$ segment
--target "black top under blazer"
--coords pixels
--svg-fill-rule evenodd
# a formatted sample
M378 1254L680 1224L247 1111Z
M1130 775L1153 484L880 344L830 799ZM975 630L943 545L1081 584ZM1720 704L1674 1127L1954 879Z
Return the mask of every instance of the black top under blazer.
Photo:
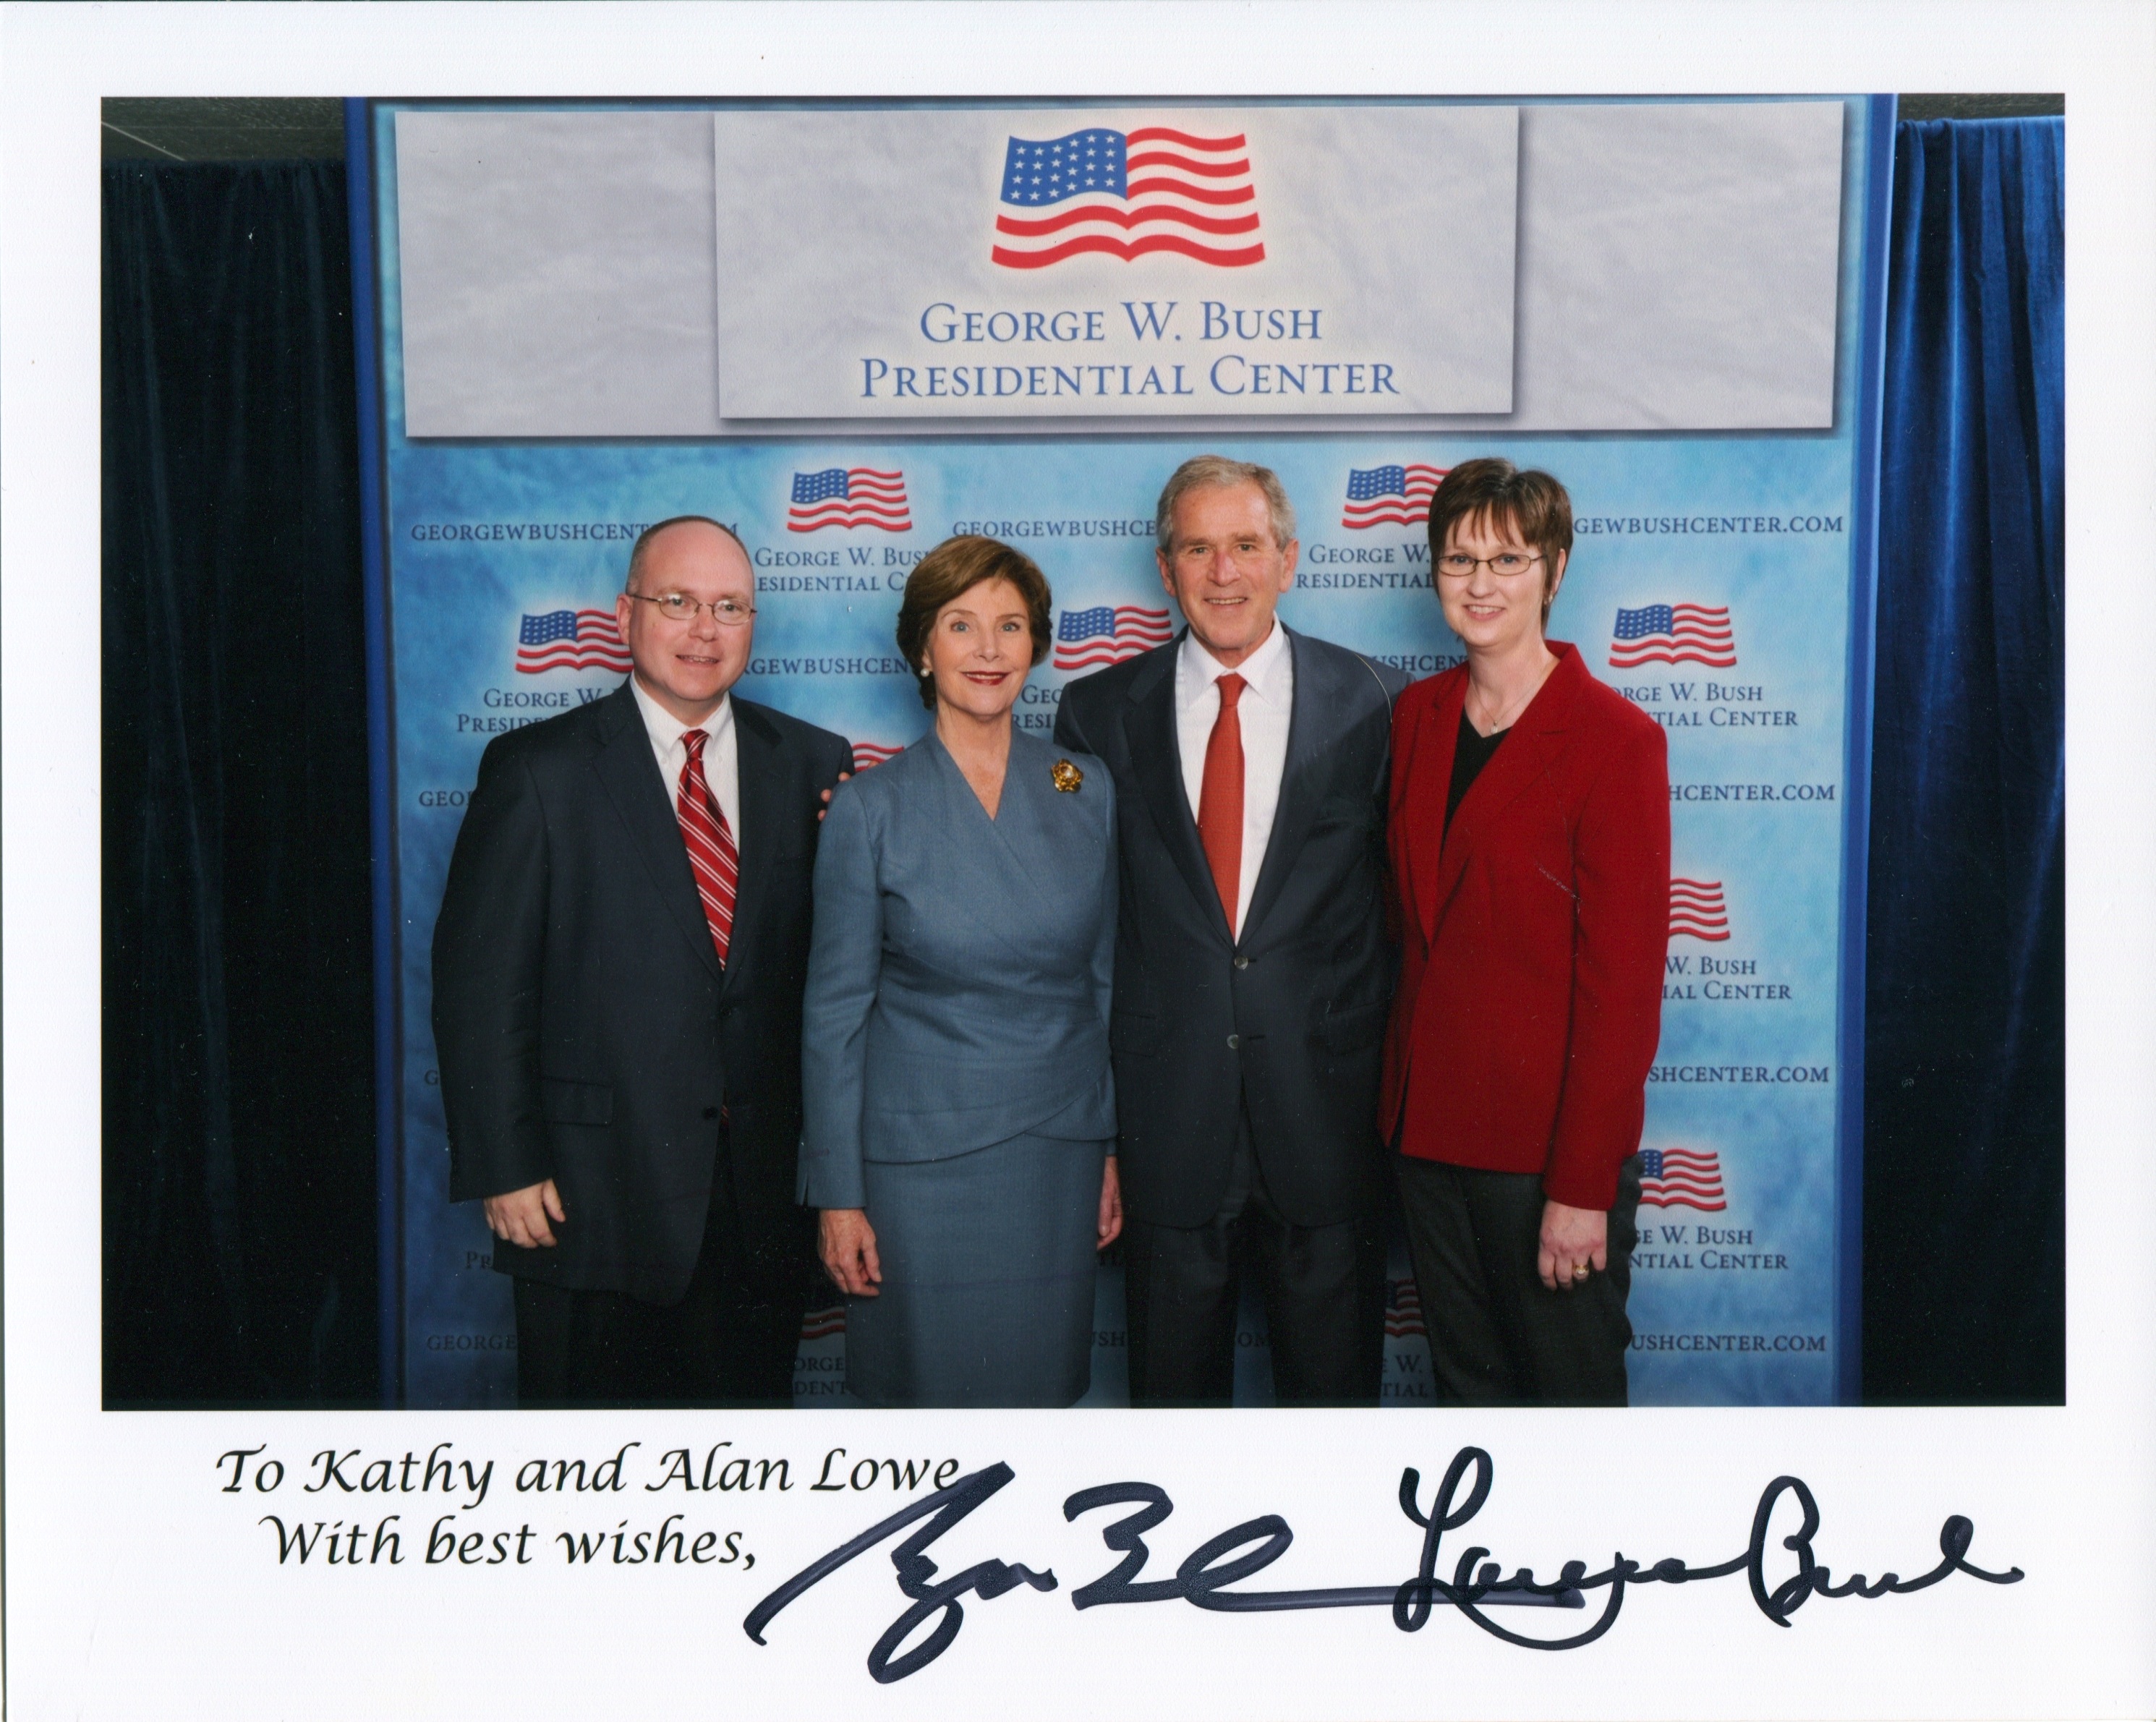
M1270 1199L1291 1224L1326 1226L1354 1217L1373 1198L1383 1162L1375 1122L1380 1055L1395 961L1386 936L1383 886L1391 700L1407 684L1401 672L1328 643L1288 630L1295 682L1286 759L1275 822L1240 941L1231 938L1183 786L1173 696L1179 640L1068 684L1055 730L1059 743L1098 755L1116 780L1120 858L1119 915L1111 1035L1117 1103L1119 1166L1126 1210L1140 1222L1194 1227L1214 1218L1229 1181L1240 1110L1247 1106L1254 1148Z
M611 696L495 739L487 747L456 843L434 934L433 1017L449 1146L451 1200L475 1200L555 1179L568 1215L552 1249L494 1245L496 1268L567 1287L624 1291L654 1304L679 1301L699 1256L725 1109L734 1190L749 1262L782 1284L806 1258L802 1220L793 1200L801 1120L801 1006L811 935L811 881L823 794L852 763L844 740L760 705L732 700L739 771L739 883L727 964L718 965L673 805L633 694L626 684Z

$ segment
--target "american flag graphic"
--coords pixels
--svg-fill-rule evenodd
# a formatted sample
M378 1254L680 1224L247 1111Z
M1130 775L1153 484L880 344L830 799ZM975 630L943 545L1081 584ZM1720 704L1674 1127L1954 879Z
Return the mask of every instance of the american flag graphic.
M557 669L600 669L627 673L633 665L612 610L567 608L545 613L521 615L515 667L517 673L535 674Z
M799 1337L804 1340L821 1339L844 1332L845 1325L845 1306L843 1302L828 1307L804 1312Z
M1384 1331L1389 1337L1396 1338L1425 1335L1426 1330L1419 1303L1419 1292L1413 1279L1388 1279L1384 1314Z
M1671 877L1670 896L1669 936L1686 935L1709 942L1725 941L1730 935L1722 885L1720 881L1702 881Z
M1127 261L1155 252L1173 253L1219 267L1242 267L1263 260L1265 249L1255 238L1260 222L1245 136L1200 136L1165 126L1145 126L1127 132L1094 127L1045 141L1009 136L991 261L1010 269L1041 269L1082 253L1101 253Z
M901 746L887 746L869 742L855 742L853 746L854 766L857 772L889 761L905 750Z
M1381 465L1369 469L1349 469L1341 525L1348 529L1362 530L1383 524L1409 525L1426 523L1431 498L1448 469L1422 463Z
M1628 669L1648 663L1696 663L1707 667L1730 668L1738 662L1727 606L1651 604L1637 609L1618 609L1609 663L1611 668Z
M845 469L834 468L812 473L793 473L787 528L793 532L808 532L834 525L844 527L871 526L891 531L907 531L912 527L902 471L884 472L865 468Z
M1661 1207L1686 1207L1706 1212L1721 1212L1727 1206L1717 1154L1681 1149L1642 1151L1641 1204Z
M1083 610L1065 610L1061 614L1054 650L1053 668L1059 669L1080 669L1112 664L1167 643L1173 635L1168 610L1137 607L1102 605Z

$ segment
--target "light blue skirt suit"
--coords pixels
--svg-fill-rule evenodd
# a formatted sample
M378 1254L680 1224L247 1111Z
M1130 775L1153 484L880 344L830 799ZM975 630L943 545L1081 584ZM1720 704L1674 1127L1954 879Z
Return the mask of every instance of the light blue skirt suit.
M815 1208L864 1208L875 1232L882 1276L879 1295L848 1302L846 1385L852 1397L878 1406L1053 1407L1073 1403L1089 1386L1098 1198L1116 1126L1107 1038L1117 894L1114 798L1108 771L1096 760L1015 730L998 811L993 821L933 732L896 758L838 787L819 838L814 880L814 928L804 1008L804 1134L800 1161L800 1199Z

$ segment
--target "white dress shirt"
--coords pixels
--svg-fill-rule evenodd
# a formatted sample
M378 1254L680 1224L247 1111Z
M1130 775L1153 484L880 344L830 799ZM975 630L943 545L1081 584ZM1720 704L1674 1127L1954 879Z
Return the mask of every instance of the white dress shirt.
M704 769L707 785L723 812L738 851L741 838L737 743L729 696L725 696L701 727L708 737L704 748ZM689 728L653 699L632 676L630 684L667 791L670 807L678 808L681 775L688 756L683 738Z
M1272 830L1284 769L1293 698L1293 662L1283 628L1276 621L1265 640L1232 671L1218 662L1192 633L1187 633L1178 652L1175 675L1178 740L1184 783L1194 820L1199 810L1207 747L1220 705L1217 679L1229 673L1240 674L1246 684L1237 707L1245 761L1243 831L1239 895L1232 925L1238 936L1249 908Z

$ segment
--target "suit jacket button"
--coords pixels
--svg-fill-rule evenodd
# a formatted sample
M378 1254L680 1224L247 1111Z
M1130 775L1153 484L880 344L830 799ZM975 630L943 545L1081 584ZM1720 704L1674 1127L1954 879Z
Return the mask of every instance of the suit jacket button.
M702 1118L707 1120L716 1120L719 1116L719 1109L715 1106L706 1106L702 1110Z
M1233 966L1239 971L1246 969L1250 965L1250 958L1245 955L1238 954L1234 959Z
M1240 1045L1240 1035L1231 1033L1227 1038L1227 1047L1231 1050L1238 1049Z

